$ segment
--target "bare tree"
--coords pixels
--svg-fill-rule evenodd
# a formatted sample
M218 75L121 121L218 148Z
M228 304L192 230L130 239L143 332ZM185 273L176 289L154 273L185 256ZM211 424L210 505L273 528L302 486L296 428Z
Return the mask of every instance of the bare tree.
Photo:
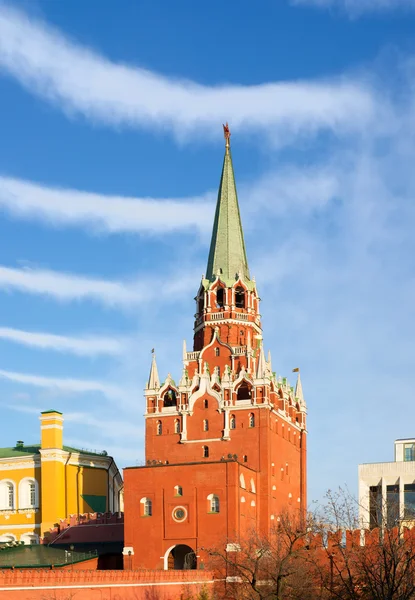
M385 518L389 507L380 505L377 513L383 515L382 526L369 531L360 530L358 526L358 503L345 491L340 489L337 493L327 492L327 504L324 511L325 523L320 519L319 532L314 539L314 551L310 555L314 570L314 578L325 592L328 598L343 600L415 600L415 531L403 526L404 520L398 517L392 520Z
M318 600L311 576L312 571L309 567L307 541L314 523L312 518L303 519L291 513L284 513L278 517L276 524L267 537L252 530L245 538L237 543L227 544L227 550L216 549L205 549L212 560L210 567L221 574L221 578L227 582L222 597L229 599L242 600L254 599L263 600Z

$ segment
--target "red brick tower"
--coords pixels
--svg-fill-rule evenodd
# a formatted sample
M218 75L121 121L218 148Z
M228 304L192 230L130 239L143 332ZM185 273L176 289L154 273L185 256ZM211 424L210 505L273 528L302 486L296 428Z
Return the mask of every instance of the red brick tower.
M169 374L164 383L160 382L154 354L146 391L146 466L125 469L125 553L134 567L159 568L195 566L203 557L198 548L236 543L250 528L255 527L266 533L278 513L287 508L304 511L306 506L306 409L299 373L295 390L272 371L270 354L265 358L259 309L259 298L255 281L249 274L230 150L230 132L224 127L226 146L206 275L202 280L197 294L193 351L187 352L185 342L183 350L183 373L177 385Z

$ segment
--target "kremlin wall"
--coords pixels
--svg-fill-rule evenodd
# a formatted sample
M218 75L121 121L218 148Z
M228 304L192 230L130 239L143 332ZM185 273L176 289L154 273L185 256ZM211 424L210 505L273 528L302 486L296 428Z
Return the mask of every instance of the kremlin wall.
M63 416L57 411L47 411L41 414L41 445L0 450L0 471L3 507L1 511L0 565L5 552L10 552L10 545L19 541L33 545L37 542L69 552L86 551L89 543L95 554L76 562L48 564L48 570L27 568L0 571L1 598L67 598L70 589L80 598L187 598L213 585L214 575L208 568L208 557L204 548L235 548L252 529L269 536L279 514L284 511L304 516L307 505L307 448L306 407L299 370L295 386L274 373L270 352L265 352L261 320L259 286L250 274L231 156L229 127L224 126L225 151L207 267L199 285L195 281L196 309L192 349L188 351L184 342L182 371L176 382L170 374L161 381L154 352L145 393L145 466L124 469L124 487L113 459L63 446ZM112 526L120 528L122 516L109 514L120 512L124 502L123 543ZM124 560L114 568L117 550Z

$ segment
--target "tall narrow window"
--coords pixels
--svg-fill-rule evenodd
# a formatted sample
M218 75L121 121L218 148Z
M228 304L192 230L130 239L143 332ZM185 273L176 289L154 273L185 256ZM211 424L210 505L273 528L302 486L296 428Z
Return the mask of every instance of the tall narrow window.
M176 434L180 433L180 421L177 419L175 419L174 428L174 430Z
M206 400L208 399L204 400L204 407L205 409L208 408L209 404L208 400Z
M249 427L251 428L255 427L255 417L253 413L250 413L249 416Z
M144 500L143 507L143 516L152 516L152 502L149 498L145 498Z
M236 419L235 415L231 415L230 420L230 429L235 429L236 427Z
M36 487L34 482L30 482L29 485L29 497L30 507L35 507L36 503Z
M216 295L216 302L217 308L223 308L224 304L224 290L223 288L219 288Z
M219 498L217 495L211 494L208 497L208 503L209 501L208 508L209 512L214 513L219 513L220 511L220 503Z
M209 448L207 446L203 446L203 457L205 458L209 457Z
M181 486L177 485L176 485L174 489L175 491L175 496L182 496L183 494L183 490Z
M11 509L15 508L14 507L15 500L14 495L14 487L12 483L7 483L6 486L6 508Z
M217 348L215 348L215 356L219 356L220 354L220 350L217 346Z
M414 461L415 459L415 446L412 442L411 444L405 444L404 447L404 461Z
M245 292L243 288L242 287L238 287L235 291L235 303L236 307L241 308L245 308Z
M157 421L156 429L157 435L162 435L162 423L159 419L159 421Z
M204 420L203 421L203 431L207 432L209 429L209 424L207 419L206 419Z

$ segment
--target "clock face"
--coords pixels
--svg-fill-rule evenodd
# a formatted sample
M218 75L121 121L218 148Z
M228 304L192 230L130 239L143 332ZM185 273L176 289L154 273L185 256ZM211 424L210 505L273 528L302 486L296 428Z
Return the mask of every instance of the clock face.
M184 521L187 517L187 511L184 507L180 506L174 509L172 515L174 520L178 522Z

